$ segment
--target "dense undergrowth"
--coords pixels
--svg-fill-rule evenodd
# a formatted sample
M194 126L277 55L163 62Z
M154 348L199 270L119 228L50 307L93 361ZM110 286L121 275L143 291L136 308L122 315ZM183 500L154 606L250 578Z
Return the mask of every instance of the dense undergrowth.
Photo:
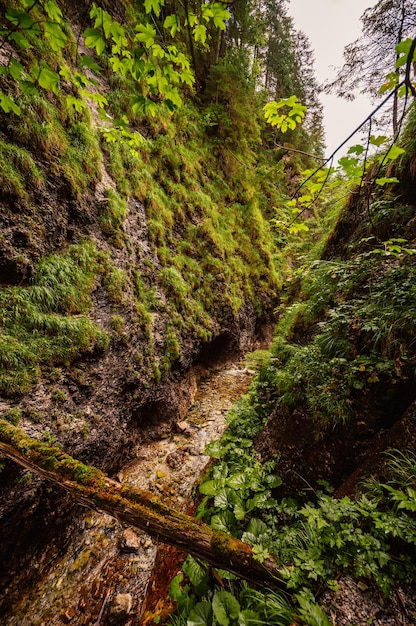
M382 483L369 480L356 497L333 498L328 483L312 492L308 489L289 498L277 499L275 495L281 481L276 474L277 461L263 463L257 459L252 439L261 429L270 408L264 393L265 384L260 373L248 394L231 413L229 429L222 439L209 445L207 451L217 461L199 488L204 497L197 514L217 529L225 531L253 546L253 551L260 561L272 554L280 566L281 579L286 585L287 593L254 589L226 572L213 572L190 556L171 585L171 595L177 603L177 611L171 622L177 625L210 624L250 624L289 625L295 623L324 626L331 623L328 615L319 605L319 598L325 590L337 591L337 579L344 574L373 581L387 596L397 584L413 584L416 576L414 553L416 541L416 527L414 515L416 508L416 461L413 453L391 450L386 458L386 478Z
M370 473L354 491L354 495L333 498L333 487L327 482L304 479L305 488L286 497L280 495L279 452L265 462L257 450L256 440L269 416L302 411L313 427L317 449L321 435L327 431L336 432L341 439L344 428L370 420L384 411L385 424L394 422L404 407L401 389L413 389L415 376L416 306L413 218L414 207L403 183L402 194L397 186L392 193L376 191L369 206L365 196L350 200L326 243L318 240L313 249L298 248L297 264L280 310L271 350L252 355L260 370L249 392L230 413L227 434L207 447L207 451L216 461L199 487L203 499L197 514L212 525L250 544L260 562L271 554L277 561L287 593L256 590L223 571L216 574L188 556L181 574L172 582L171 593L178 606L172 621L174 625L295 624L326 625L332 623L328 599L320 606L322 596L340 589L337 581L345 575L368 582L388 597L398 585L414 585L416 574L414 565L416 538L416 462L414 451L401 442L401 449L387 449L384 454L383 471L372 478ZM408 151L397 168L404 177L410 159ZM338 242L342 256L334 257ZM317 250L323 256L312 259Z
M356 496L331 497L332 487L324 481L314 490L306 486L304 491L282 499L277 496L280 484L278 453L273 461L261 462L253 444L275 404L306 407L315 423L317 433L330 426L340 428L346 421L355 420L366 393L380 397L383 391L414 375L414 267L406 260L380 263L372 256L349 262L321 263L318 270L321 282L309 282L303 301L288 308L279 324L271 352L261 355L264 364L248 394L229 415L230 425L222 439L209 445L206 451L217 461L199 487L203 498L197 514L217 529L225 531L250 544L259 561L272 554L281 568L281 578L287 588L287 593L254 590L225 572L212 573L189 556L181 574L173 581L171 593L177 604L177 613L171 623L180 624L330 624L329 615L319 605L319 598L325 590L337 591L339 577L346 574L371 581L388 596L398 584L414 584L416 573L414 562L416 539L416 461L412 451L390 450L386 457L383 482L367 479ZM315 325L314 336L304 345L297 344L292 333L306 327L306 319Z

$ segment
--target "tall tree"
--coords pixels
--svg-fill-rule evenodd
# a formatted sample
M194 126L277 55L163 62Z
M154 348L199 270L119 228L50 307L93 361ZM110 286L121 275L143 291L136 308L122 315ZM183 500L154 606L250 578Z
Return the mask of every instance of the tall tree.
M262 52L263 58L263 72L264 87L267 95L273 99L287 98L295 94L302 103L308 107L303 127L297 128L295 132L290 131L284 136L277 135L278 141L283 140L297 145L302 144L303 149L320 155L323 148L322 106L319 100L320 89L315 76L313 67L314 59L309 41L305 34L294 29L293 22L287 11L287 0L264 0L262 4L265 29L265 41Z
M335 80L326 85L326 90L346 99L353 99L356 92L369 94L376 99L380 87L385 81L385 77L390 73L397 73L398 79L401 71L395 67L397 59L396 47L403 39L416 37L416 0L379 0L374 7L367 8L361 17L362 27L362 35L344 49L344 64L339 71ZM396 92L394 100L392 113L393 133L397 133L398 121L398 98Z
M286 0L266 0L263 2L266 40L263 54L264 62L264 87L273 99L278 99L288 97L296 92L297 82L296 61L295 44L292 36L293 32L292 21L286 10Z
M319 156L322 156L324 146L323 139L324 135L323 122L323 108L319 98L321 92L321 88L316 78L314 68L314 54L307 36L302 31L298 31L293 34L295 45L296 85L295 92L299 99L307 108L305 119L302 128L302 132L304 145L304 149Z

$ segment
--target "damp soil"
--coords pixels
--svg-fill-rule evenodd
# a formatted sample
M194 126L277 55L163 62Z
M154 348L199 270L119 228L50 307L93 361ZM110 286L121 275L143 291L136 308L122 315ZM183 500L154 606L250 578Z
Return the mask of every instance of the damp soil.
M58 626L65 624L97 626L116 623L133 626L145 623L143 617L146 595L152 589L152 600L146 604L147 614L158 615L170 609L165 593L170 578L180 566L182 556L179 552L158 550L157 542L141 531L126 527L110 516L89 511L81 522L82 532L75 533L62 556L58 557L49 572L34 588L22 590L20 600L3 622L4 626ZM121 482L156 493L163 502L178 510L192 512L193 506L192 494L195 486L211 459L203 452L207 443L219 437L226 429L226 415L236 400L245 393L253 374L237 362L217 370L209 370L200 381L193 405L185 416L173 423L171 431L141 447L133 460L118 473L117 478ZM165 594L162 606L155 597L155 593Z

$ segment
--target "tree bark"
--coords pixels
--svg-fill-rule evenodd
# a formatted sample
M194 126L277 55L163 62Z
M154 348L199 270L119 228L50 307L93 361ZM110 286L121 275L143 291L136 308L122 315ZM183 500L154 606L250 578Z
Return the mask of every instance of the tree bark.
M34 439L8 422L0 419L0 451L19 464L60 486L68 492L81 504L91 509L108 513L119 521L144 531L157 540L177 547L184 551L208 562L217 568L229 571L257 585L266 585L272 588L284 588L277 565L270 557L261 563L253 558L252 547L224 533L214 530L204 523L190 516L174 511L159 501L152 493L140 490L115 482L98 469L85 465L66 454L59 448Z

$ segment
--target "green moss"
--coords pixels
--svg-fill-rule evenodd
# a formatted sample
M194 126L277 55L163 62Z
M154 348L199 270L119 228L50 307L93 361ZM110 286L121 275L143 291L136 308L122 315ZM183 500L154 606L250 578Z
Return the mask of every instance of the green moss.
M180 344L177 332L172 324L168 324L165 335L164 363L164 366L166 370L170 369L171 365L177 360L180 354Z
M4 414L4 418L12 424L16 426L18 425L22 417L22 411L19 407L15 407L5 412L7 413Z
M128 282L128 278L126 272L123 270L113 266L108 266L104 276L104 285L108 294L110 301L114 303L121 303L125 298L125 289Z
M34 161L30 153L26 150L0 140L0 177L2 181L2 192L7 195L26 203L29 198L28 188L32 187L35 191L43 188L45 180L43 174Z
M113 315L111 319L111 326L116 335L121 335L125 323L125 319L118 315Z
M0 388L11 394L26 391L40 375L42 367L69 363L83 353L109 340L88 317L94 281L100 274L112 305L133 305L136 313L129 324L129 342L132 334L143 334L147 344L141 349L142 367L154 366L156 379L179 357L184 334L209 341L219 320L231 314L237 317L244 302L251 301L258 312L273 299L280 284L276 270L271 233L264 210L273 187L269 184L263 205L255 200L259 185L254 169L236 166L239 158L238 145L233 145L234 157L219 151L217 139L205 135L206 110L202 115L190 101L170 120L158 115L153 119L143 119L130 113L128 101L132 86L127 78L115 77L114 81L120 88L120 99L110 94L111 106L118 118L127 113L132 126L145 125L148 139L133 150L128 140L120 136L116 141L99 145L87 110L78 112L65 106L65 94L48 98L43 94L21 97L22 119L10 123L10 139L24 148L11 163L12 169L7 175L10 195L28 203L34 200L35 182L41 189L43 177L67 186L71 199L85 207L84 200L99 180L102 156L116 187L107 191L107 202L100 205L99 222L108 247L123 248L123 253L136 253L139 268L115 266L112 252L96 255L90 271L76 260L66 265L67 255L59 255L41 262L30 287L8 291L3 295L18 314L13 322L13 313L7 313L2 323L3 361L8 371L0 380ZM149 243L154 260L147 258L139 244L135 251L129 249L123 227L128 205L134 212L135 202L129 202L132 198L144 204ZM224 87L222 124L224 132L233 134L232 123L241 123L236 106L243 96ZM152 335L153 316L156 312L167 322L163 349L154 346ZM251 162L251 144L258 139L256 121L250 120L250 140L240 144L247 160ZM122 323L118 315L112 319L113 332L122 336ZM227 120L227 101L232 105L229 111L235 122Z
M34 191L42 186L44 179L59 179L60 184L65 183L75 197L79 198L97 183L101 175L100 171L101 155L97 136L91 126L88 113L77 114L77 118L69 120L64 97L53 104L40 94L36 95L22 95L19 102L22 112L17 119L13 117L8 119L8 129L11 140L20 147L10 145L7 150L16 153L10 162L23 178L19 187L17 180L11 176L10 168L5 172L9 187L14 188L14 192L27 201L28 197L33 197ZM42 165L43 173L30 161L34 156ZM4 146L0 151L4 151Z
M65 391L61 390L58 390L54 391L51 397L52 401L57 404L61 404L65 402L67 398Z
M0 363L2 367L0 377L0 390L9 395L26 392L39 376L43 365L66 364L95 347L105 347L109 341L107 335L85 315L92 307L91 292L99 269L96 250L92 243L87 242L69 247L66 255L53 255L39 263L31 285L27 287L11 287L0 291Z

